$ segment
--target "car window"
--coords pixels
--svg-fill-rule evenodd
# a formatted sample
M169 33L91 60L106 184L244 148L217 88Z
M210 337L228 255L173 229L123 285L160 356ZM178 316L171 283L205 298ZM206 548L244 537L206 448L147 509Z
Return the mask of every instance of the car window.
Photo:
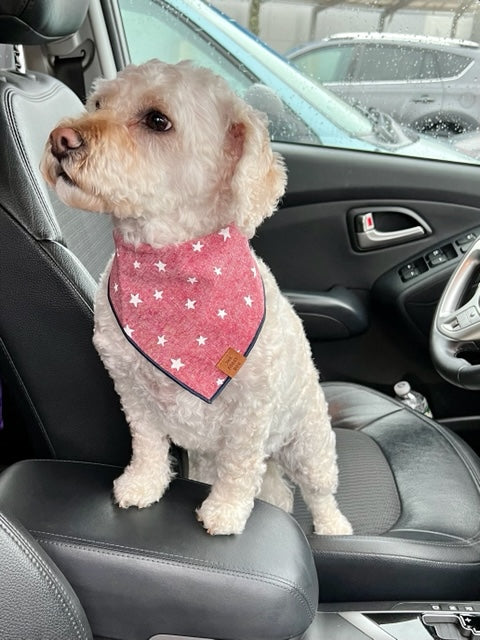
M340 47L327 47L320 49L316 49L306 52L295 59L295 63L305 74L314 78L322 83L337 82L341 82L346 80L350 69L354 52L354 45L345 45Z
M434 54L427 49L390 45L382 43L364 45L353 80L364 82L388 82L433 79L439 76Z
M460 75L469 65L473 64L473 59L469 57L455 54L448 52L439 52L437 56L438 60L441 78L451 78Z

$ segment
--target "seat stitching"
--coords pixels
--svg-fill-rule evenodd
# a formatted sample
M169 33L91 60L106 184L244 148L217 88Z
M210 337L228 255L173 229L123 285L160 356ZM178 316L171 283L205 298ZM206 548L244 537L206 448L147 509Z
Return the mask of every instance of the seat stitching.
M387 533L398 532L408 532L429 533L435 535L442 536L453 539L460 540L464 543L468 540L471 540L471 538L467 539L461 537L446 533L423 529L413 528L399 528L397 529L390 529ZM468 546L464 544L460 545L452 545L453 546Z
M82 545L74 543L75 538L71 538L72 542L65 542L61 540L44 539L38 537L42 544L56 546L63 548L65 547L84 551L87 550L104 556L127 557L136 561L144 561L156 564L163 564L171 566L186 566L195 571L201 571L206 569L208 573L227 575L269 584L282 590L291 593L307 611L308 615L312 618L316 611L316 606L304 591L298 584L284 580L277 576L270 576L259 573L229 570L221 567L217 569L212 566L201 566L197 565L192 562L185 563L160 557L150 557L140 554L128 553L121 551L122 548L129 550L130 548L118 545L119 550L115 551L116 545L111 545L112 549L96 547L91 544ZM42 534L49 535L47 531ZM92 542L86 540L83 542Z
M462 539L463 543L454 544L452 543L418 540L408 538L404 538L407 542L415 545L428 546L432 546L455 549L462 548L468 549L469 548L474 548L479 545L480 541L477 539L473 539L469 538L468 540ZM374 540L377 542L382 539L385 540L392 540L392 541L401 539L394 536L389 538L388 535L382 535L380 536L371 536L372 541ZM411 529L411 531L416 531L416 529ZM421 528L419 531L422 532Z
M0 526L4 531L17 546L32 562L38 570L44 579L45 584L53 591L59 600L62 607L66 612L70 623L74 631L77 638L82 638L87 640L91 637L77 613L75 605L56 576L27 540L21 537L21 536L0 513Z
M467 565L473 567L480 566L480 561L468 562L459 562L438 560L434 560L409 556L402 554L380 553L376 553L376 557L379 557L391 560L402 559L410 561L415 563L419 563L431 565L450 566L454 567ZM338 551L315 551L316 554L322 556L341 556L352 557L350 556L365 558L366 554L363 552L355 552L336 550Z
M38 530L30 531L37 536L46 536L52 539L59 539L76 542L83 543L89 546L102 545L106 548L117 549L122 551L126 550L135 554L139 552L145 554L150 554L160 558L174 559L180 563L184 561L208 568L215 567L220 571L231 571L254 576L258 575L268 579L278 580L285 583L289 586L293 586L303 592L302 587L296 583L285 579L280 576L269 573L257 571L256 572L243 568L233 567L230 569L220 564L213 561L208 561L189 556L167 552L151 550L140 547L135 547L85 538L54 533Z
M14 363L11 357L4 340L0 337L0 350L2 351L17 382L20 386L30 409L46 443L47 447L54 457L56 454L55 449L51 441L47 431L28 390L20 373Z

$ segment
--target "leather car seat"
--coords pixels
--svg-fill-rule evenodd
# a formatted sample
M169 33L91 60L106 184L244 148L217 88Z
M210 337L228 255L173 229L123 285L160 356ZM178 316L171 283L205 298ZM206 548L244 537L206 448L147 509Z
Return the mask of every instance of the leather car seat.
M69 584L56 566L30 534L19 524L0 512L0 592L2 596L2 605L0 609L0 623L1 637L5 640L24 638L35 640L46 638L50 640L92 640L92 635L85 614L76 595Z
M94 285L112 249L108 218L67 209L47 188L37 168L47 135L61 117L79 114L83 105L67 87L48 75L2 71L0 86L0 300L0 377L14 398L34 441L35 456L123 465L129 460L129 432L112 384L91 343ZM340 472L339 503L352 522L356 535L349 537L318 537L311 534L311 520L300 498L296 501L294 514L309 538L318 569L321 601L474 599L480 597L480 461L467 445L445 428L388 397L354 384L326 383L325 389L337 437ZM41 44L71 33L82 23L89 1L75 0L75 24L70 0L26 0L13 9L13 3L0 0L0 43Z

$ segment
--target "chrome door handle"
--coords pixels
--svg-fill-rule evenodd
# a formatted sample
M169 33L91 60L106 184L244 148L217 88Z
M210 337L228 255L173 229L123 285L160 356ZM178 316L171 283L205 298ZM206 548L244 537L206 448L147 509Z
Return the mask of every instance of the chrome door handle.
M391 246L411 241L431 234L432 231L430 227L417 213L409 209L397 207L393 207L390 212L393 214L400 214L405 218L411 220L413 224L405 228L383 231L376 228L375 219L375 215L380 213L384 215L389 213L389 208L377 207L354 211L354 220L355 240L358 248L364 250L369 250Z
M385 232L379 231L375 229L357 233L357 239L358 243L361 248L369 248L394 245L395 244L399 244L426 235L425 230L420 226L416 226L396 231Z

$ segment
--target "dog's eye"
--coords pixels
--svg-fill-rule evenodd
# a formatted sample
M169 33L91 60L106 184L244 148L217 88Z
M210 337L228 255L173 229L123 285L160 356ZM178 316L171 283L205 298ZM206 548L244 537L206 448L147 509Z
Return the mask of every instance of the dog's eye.
M96 110L99 110L101 106L101 102L98 100L96 100L94 105Z
M172 128L172 124L169 120L165 115L158 111L153 110L145 115L144 121L147 127L155 131L163 132L168 130Z

